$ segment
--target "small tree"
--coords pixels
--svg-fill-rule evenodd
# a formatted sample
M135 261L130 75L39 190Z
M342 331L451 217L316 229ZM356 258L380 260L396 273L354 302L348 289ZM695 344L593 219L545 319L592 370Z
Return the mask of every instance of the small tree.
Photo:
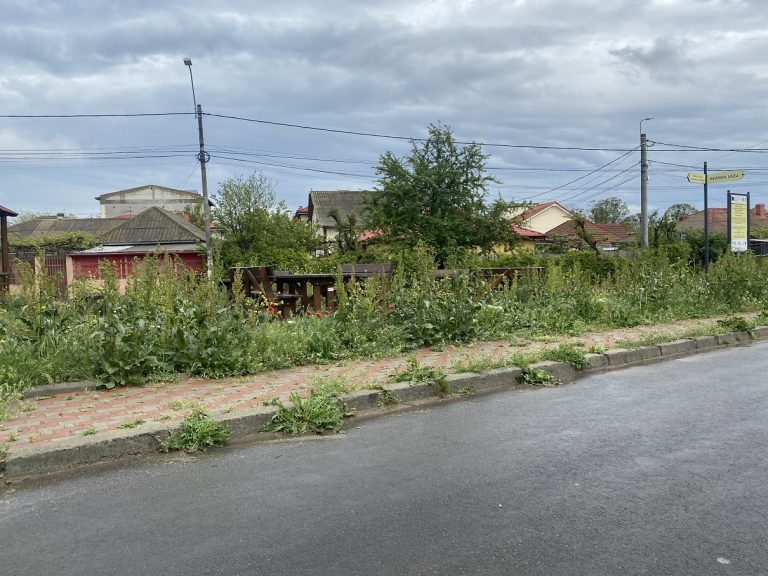
M236 176L223 182L214 198L213 218L217 232L221 237L219 250L221 263L224 267L240 264L267 264L279 267L293 267L302 266L308 261L310 252L318 248L319 240L313 229L305 222L293 220L285 204L276 200L273 182L261 174L254 174L247 178Z
M593 222L599 223L620 224L625 224L630 220L631 216L630 210L628 206L624 201L617 197L610 197L592 202L590 208L587 212L587 217Z
M486 156L478 143L461 147L455 142L449 126L429 125L427 139L422 142L412 141L410 153L400 159L388 151L380 157L376 171L379 177L378 186L368 204L366 225L368 229L381 231L381 241L412 247L421 242L430 247L435 253L438 264L443 265L449 257L457 251L475 248L490 250L494 245L515 243L517 239L511 228L511 222L506 216L507 204L500 199L490 205L485 201L489 184L498 180L485 174Z

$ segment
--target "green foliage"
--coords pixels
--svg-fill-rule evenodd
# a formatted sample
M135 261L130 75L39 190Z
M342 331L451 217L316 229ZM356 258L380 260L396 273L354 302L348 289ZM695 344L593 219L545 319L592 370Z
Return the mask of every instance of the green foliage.
M90 426L82 431L80 435L85 436L95 435L97 432L96 428L92 426Z
M555 361L566 362L572 365L578 370L582 370L590 364L583 351L575 346L568 344L560 344L558 348L545 350L542 354L543 359Z
M271 265L277 268L297 269L307 264L310 252L319 247L319 240L313 229L305 222L294 220L283 202L277 202L273 182L261 174L254 174L247 178L236 176L223 182L213 199L215 206L212 211L212 217L223 239L217 248L219 264L224 270L231 266L239 264L254 265Z
M592 222L599 223L624 224L630 220L630 210L627 204L619 198L614 196L601 199L592 202L586 215Z
M7 456L9 452L9 448L7 444L3 443L0 443L0 461L4 460Z
M385 389L381 389L378 393L378 404L381 408L381 406L395 405L400 403L400 399L397 395L390 391Z
M526 385L541 387L554 386L560 383L552 374L544 370L530 367L524 367L521 374L517 379L519 383Z
M408 366L403 371L397 372L390 377L390 381L395 382L430 383L434 385L437 393L448 393L448 388L447 375L443 369L422 364L412 355L408 355L406 359Z
M32 236L24 238L20 238L9 235L9 244L16 248L28 247L40 249L49 248L68 251L73 250L84 250L99 245L100 241L95 235L85 232L71 232L67 233L55 234L40 236Z
M730 316L717 321L718 324L723 330L731 332L741 332L753 330L755 326L754 323L744 317L736 316Z
M427 139L422 142L412 141L411 153L400 159L390 152L381 155L377 169L379 187L372 196L366 215L366 227L370 230L381 230L381 241L412 246L421 241L434 250L437 262L443 265L454 250L478 247L487 250L497 244L514 244L517 239L510 229L510 221L506 216L509 205L500 199L490 204L486 202L488 185L497 180L485 174L486 156L478 144L461 147L455 143L450 127L429 125Z
M489 370L505 368L515 364L511 357L503 358L495 360L488 356L479 356L471 359L456 361L451 367L451 372L458 373L481 373Z
M290 405L285 405L280 399L276 398L265 404L277 406L277 411L270 420L263 428L264 431L270 431L293 435L301 434L309 432L321 434L327 431L339 432L344 417L351 417L355 413L347 409L337 398L339 392L337 388L321 386L310 391L310 395L304 400L296 391L290 394Z
M203 409L198 407L193 409L191 413L184 418L179 428L171 433L167 440L161 443L161 451L166 452L173 450L182 450L188 453L207 450L209 447L226 445L231 434L231 429L226 423L214 421Z

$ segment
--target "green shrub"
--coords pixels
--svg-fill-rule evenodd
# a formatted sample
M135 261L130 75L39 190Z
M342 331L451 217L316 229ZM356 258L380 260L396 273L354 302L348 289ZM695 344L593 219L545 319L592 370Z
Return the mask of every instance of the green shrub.
M355 413L347 409L338 399L339 389L335 387L321 387L310 391L310 395L305 399L301 398L295 391L290 394L290 405L285 405L281 400L276 398L264 404L277 406L278 410L262 430L294 435L310 432L318 434L322 434L327 431L339 432L344 417L351 417Z
M578 370L582 370L590 364L583 350L579 349L572 345L566 344L561 344L555 349L547 349L542 353L542 357L547 360L566 362L572 365Z
M559 384L559 381L550 373L544 370L530 367L524 367L521 374L517 379L519 383L526 385L541 387L552 386Z
M214 421L202 408L195 408L189 415L185 417L178 429L172 432L166 441L161 443L161 451L166 452L173 450L182 450L189 453L204 451L209 447L226 445L231 434L231 429L226 423Z

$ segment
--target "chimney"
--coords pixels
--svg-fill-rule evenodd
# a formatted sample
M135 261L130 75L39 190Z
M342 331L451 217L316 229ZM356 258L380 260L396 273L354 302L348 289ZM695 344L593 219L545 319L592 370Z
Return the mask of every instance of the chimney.
M765 213L765 204L761 203L755 205L755 216L759 218L764 218L766 214Z

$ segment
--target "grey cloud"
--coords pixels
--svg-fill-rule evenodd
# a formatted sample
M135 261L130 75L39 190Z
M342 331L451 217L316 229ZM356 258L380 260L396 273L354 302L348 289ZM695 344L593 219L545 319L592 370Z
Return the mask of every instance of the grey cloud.
M687 47L682 43L672 41L666 38L656 38L649 47L626 45L620 48L609 50L610 55L616 59L619 65L636 73L642 73L656 79L667 81L679 81L684 77L688 77L694 73L692 60L688 55Z

